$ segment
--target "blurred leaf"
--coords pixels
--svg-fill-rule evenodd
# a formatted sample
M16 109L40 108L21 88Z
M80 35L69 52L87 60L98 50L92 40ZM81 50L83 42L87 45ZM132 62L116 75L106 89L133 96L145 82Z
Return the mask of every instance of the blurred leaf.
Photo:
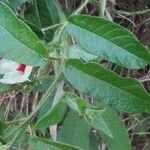
M37 85L35 90L39 92L46 92L47 88L49 87L53 80L50 76L45 77L47 76L40 78L39 79L39 84Z
M0 150L10 150L10 146L6 145L2 145L0 142Z
M48 56L48 52L41 42L39 40L37 37L26 24L15 16L15 15L8 6L7 7L4 3L0 2L0 15L1 13L0 20L0 34L1 32L0 41L0 55L8 59L21 63L33 66L41 65L42 62L43 64L43 56L46 57Z
M60 149L52 147L51 146L46 144L46 143L40 141L35 138L31 138L29 141L29 144L32 149L33 150L43 150L41 149L46 150L60 150Z
M51 126L58 123L63 119L64 115L64 114L66 111L66 106L64 102L64 100L62 97L59 102L57 102L55 106L51 108L49 112L45 114L42 118L40 118L33 128L33 130L35 130Z
M64 143L59 142L55 142L51 140L44 139L36 137L34 137L30 139L29 143L33 149L34 150L42 150L40 149L49 150L83 150L83 149L75 147L72 146Z
M20 147L20 149L28 147L28 143L29 137L26 133L23 133L20 137L15 143L14 146L18 148L19 149Z
M52 98L54 97L49 97L45 103L41 108L39 111L38 115L38 119L42 118L46 113L48 113L51 108L53 100L52 102Z
M94 133L91 132L90 135L90 148L88 149L93 150L101 150L99 147L99 142Z
M57 9L55 3L55 1L53 0L42 0L44 1L38 0L33 0L33 3L28 3L27 7L25 11L25 19L32 23L36 26L40 28L43 28L49 26L53 24L59 23L59 19Z
M43 39L45 37L45 33L42 32L40 28L37 27L33 24L29 22L21 17L18 16L18 18L24 21L32 30L40 39Z
M83 99L82 99L79 97L69 92L65 92L64 97L65 101L70 108L76 111L81 114L83 113L85 108L89 107L88 103Z
M3 94L11 90L11 86L10 86L0 83L0 94Z
M120 77L113 72L96 63L87 63L85 64L78 60L70 60L66 62L66 65L64 70L64 74L68 81L76 88L80 91L96 99L100 99L101 100L106 104L112 105L115 108L120 111L129 113L138 112L150 112L150 96L143 87L137 80L130 78L126 78Z
M85 149L89 149L90 145L90 129L91 127L85 122L83 118L79 117L77 114L72 111L67 115L67 116L59 133L58 134L59 136L58 140L64 143L67 143L73 146L77 146L82 148Z
M67 30L69 34L76 38L80 45L84 48L89 52L93 54L97 54L102 55L103 58L107 60L115 63L121 66L123 66L127 68L131 68L136 69L143 68L147 65L150 64L150 53L148 52L148 48L144 47L131 32L119 25L107 20L102 18L89 16L81 15L77 15L75 16L71 16L68 21L71 23L67 26Z
M48 113L52 106L53 98L54 98L54 94L52 94L47 100L44 105L43 105L39 111L37 118L38 120L42 118L46 113ZM48 132L47 133L47 129L43 128L41 130L40 128L40 133L45 137Z
M107 107L102 110L87 109L85 113L86 113L87 119L91 125L99 130L101 136L104 140L107 145L108 145L109 149L114 150L131 150L131 146L129 137L126 129L122 122L115 111L114 111L109 107ZM111 132L111 137L110 135Z
M58 11L56 7L55 0L42 0L44 1L38 0L33 0L33 2L32 3L28 3L28 4L24 13L24 16L26 20L36 26L36 27L41 29L52 25L58 23L59 23L59 18ZM50 31L46 31L46 41L48 41L52 39L54 33L53 30L48 30Z
M7 125L6 123L0 120L0 134L3 134L4 129L6 129ZM0 117L0 119L1 119L1 118Z
M6 107L2 106L0 108L0 120L4 121L5 119L5 115L4 117L5 112L5 108Z
M15 10L13 6L9 3L9 0L0 0L0 2L2 2L7 5L10 9L13 9L11 10L15 12Z
M19 6L27 1L28 0L9 0L9 3L15 8L19 7Z

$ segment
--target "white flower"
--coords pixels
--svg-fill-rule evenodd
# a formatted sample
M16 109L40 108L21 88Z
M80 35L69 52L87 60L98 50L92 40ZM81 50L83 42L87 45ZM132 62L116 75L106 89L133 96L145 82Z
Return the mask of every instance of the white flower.
M23 64L19 64L13 61L3 58L0 61L0 76L1 74L0 82L6 84L10 84L21 83L25 81L28 81L29 80L28 76L29 77L32 71L32 67L31 66L27 66Z

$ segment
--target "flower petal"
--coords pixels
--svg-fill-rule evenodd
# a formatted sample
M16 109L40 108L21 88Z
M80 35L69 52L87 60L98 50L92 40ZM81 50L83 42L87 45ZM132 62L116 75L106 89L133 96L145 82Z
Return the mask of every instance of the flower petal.
M18 63L15 62L4 58L3 57L0 61L0 73L4 74L11 71L15 70L18 66Z
M4 78L0 79L0 81L1 83L8 84L23 83L21 82L29 81L29 78L28 78L30 75L32 71L32 67L31 66L27 66L22 64L18 64L18 63L2 58L4 59L0 60L0 73L5 75L2 77ZM18 71L18 67L21 65L25 66L24 68L24 72L23 72L19 70Z

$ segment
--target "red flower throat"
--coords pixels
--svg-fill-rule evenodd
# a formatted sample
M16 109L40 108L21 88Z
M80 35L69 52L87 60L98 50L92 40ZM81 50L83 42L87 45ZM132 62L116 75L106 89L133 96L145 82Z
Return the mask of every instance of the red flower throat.
M20 64L17 69L17 70L23 72L21 73L25 73L26 65L22 64Z

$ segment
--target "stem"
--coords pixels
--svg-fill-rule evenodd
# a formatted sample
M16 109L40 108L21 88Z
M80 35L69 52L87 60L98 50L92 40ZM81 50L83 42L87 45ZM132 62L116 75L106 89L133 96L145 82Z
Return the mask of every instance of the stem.
M54 99L52 104L52 108L53 107L56 105L63 93L63 91L64 81L62 80L57 83L57 88Z
M64 81L62 80L57 83L57 88L54 99L52 104L52 108L53 107L57 104L60 99L61 95L62 97L63 91ZM51 136L54 141L58 140L57 139L57 124L54 125L49 127Z
M104 15L106 7L107 0L99 0L100 6L99 10L100 8L100 14L99 12L100 17L104 17Z
M117 13L119 13L125 15L132 16L133 15L137 15L144 14L150 12L150 9L146 9L142 11L129 12L118 10L114 10L116 9L112 10Z
M90 1L91 0L85 0L80 6L72 15L76 15L82 12L83 10L87 5Z
M6 124L9 125L14 124L18 124L26 119L27 118L22 118L22 119L10 121L7 121Z
M45 32L45 31L53 29L58 27L62 25L62 23L58 23L60 24L56 24L46 27L47 28L42 28L42 31Z
M66 21L66 17L61 7L59 0L56 0L55 3L58 10L59 17L61 22L65 22Z

